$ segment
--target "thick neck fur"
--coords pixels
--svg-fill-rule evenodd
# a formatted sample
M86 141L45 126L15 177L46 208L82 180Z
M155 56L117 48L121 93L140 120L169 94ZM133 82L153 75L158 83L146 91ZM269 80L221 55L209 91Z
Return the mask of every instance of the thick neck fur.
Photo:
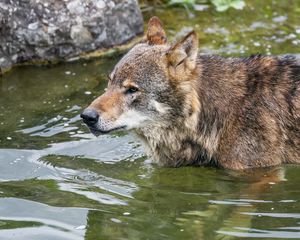
M238 104L242 96L241 94L243 85L243 64L237 59L225 59L215 56L203 56L198 58L197 73L191 81L182 86L183 91L185 91L186 98L183 107L184 116L177 119L172 119L172 124L165 124L161 122L156 123L137 131L139 136L143 139L154 160L162 165L175 167L185 165L218 165L218 150L221 137L226 124L228 124L232 114L229 109L235 109L231 106Z

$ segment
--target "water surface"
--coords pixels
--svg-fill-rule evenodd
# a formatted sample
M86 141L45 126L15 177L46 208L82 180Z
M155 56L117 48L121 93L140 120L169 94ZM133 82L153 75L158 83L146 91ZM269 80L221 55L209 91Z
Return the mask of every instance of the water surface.
M138 140L129 132L119 132L94 138L80 120L79 114L88 103L103 92L106 85L107 75L121 56L115 56L110 58L62 64L50 67L23 67L17 68L0 78L0 239L29 240L84 239L89 240L108 239L300 239L300 211L299 196L300 168L296 166L283 166L271 169L256 170L247 174L210 168L160 168L151 164L149 157L145 156ZM178 8L168 9L158 8L144 12L145 18L155 14L161 17L165 24L171 40L176 39L176 32L183 34L195 28L199 36L200 49L202 53L215 53L225 55L246 55L258 53L271 54L300 53L300 1L267 1L247 1L247 7L242 11L231 10L225 13L216 13L213 8L203 6L204 11L192 12Z

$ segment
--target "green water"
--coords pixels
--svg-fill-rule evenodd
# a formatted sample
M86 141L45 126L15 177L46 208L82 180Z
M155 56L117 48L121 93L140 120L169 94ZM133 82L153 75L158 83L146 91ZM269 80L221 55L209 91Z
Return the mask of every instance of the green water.
M243 173L207 168L195 168L189 167L174 169L157 167L145 156L138 140L131 133L123 132L94 138L80 120L79 114L91 100L102 93L106 85L106 77L121 56L84 62L69 63L48 67L23 67L17 68L0 78L0 239L44 240L81 239L95 240L102 239L261 239L300 239L300 166L283 166L272 169L258 170L248 173ZM224 55L245 55L259 52L267 54L300 53L300 1L248 1L245 9L241 11L231 10L224 13L218 13L211 7L202 11L188 13L185 9L168 9L158 8L144 12L145 19L154 14L162 18L172 40L178 31L183 33L195 28L200 38L201 53L216 53Z

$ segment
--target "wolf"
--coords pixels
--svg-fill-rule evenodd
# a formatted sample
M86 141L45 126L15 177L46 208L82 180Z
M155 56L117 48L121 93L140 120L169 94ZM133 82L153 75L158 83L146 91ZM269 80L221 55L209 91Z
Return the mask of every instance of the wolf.
M164 166L175 167L192 165L197 166L210 166L238 170L251 168L275 166L283 163L300 164L300 58L292 55L278 56L270 56L256 55L244 58L232 57L227 58L213 55L199 55L198 50L198 39L196 33L192 31L180 41L174 44L169 43L161 21L156 16L149 19L148 28L143 40L137 44L118 62L109 76L108 86L104 94L95 99L82 113L81 117L93 134L98 135L121 129L134 130L143 142L154 161Z

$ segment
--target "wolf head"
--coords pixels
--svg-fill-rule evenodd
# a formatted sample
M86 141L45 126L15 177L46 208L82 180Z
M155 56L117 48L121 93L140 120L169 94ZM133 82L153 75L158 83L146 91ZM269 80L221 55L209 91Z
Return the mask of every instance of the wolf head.
M81 116L92 132L97 135L119 129L139 129L156 125L167 126L171 125L191 112L193 107L193 99L190 99L192 94L192 83L197 70L196 66L198 47L198 40L195 32L191 32L182 40L175 44L169 44L161 22L157 17L152 17L149 22L147 31L142 42L134 46L118 63L110 74L107 88L104 94L100 96L91 103L89 107L85 109Z

